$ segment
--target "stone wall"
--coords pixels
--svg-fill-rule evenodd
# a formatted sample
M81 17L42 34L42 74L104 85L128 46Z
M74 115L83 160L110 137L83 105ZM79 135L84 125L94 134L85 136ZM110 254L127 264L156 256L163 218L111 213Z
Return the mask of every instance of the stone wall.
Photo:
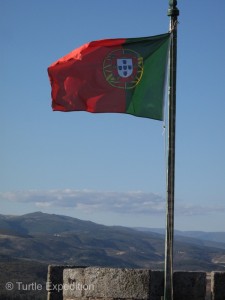
M212 300L225 300L225 272L212 272L211 281L212 296Z
M163 295L164 285L164 272L145 269L128 269L110 268L88 267L60 266L49 266L48 273L48 300L112 300L116 299L135 300L161 300ZM180 272L176 271L173 276L174 288L174 300L203 300L207 299L218 300L225 300L225 272L213 272L210 274L211 280L211 291L207 292L206 276L206 272Z

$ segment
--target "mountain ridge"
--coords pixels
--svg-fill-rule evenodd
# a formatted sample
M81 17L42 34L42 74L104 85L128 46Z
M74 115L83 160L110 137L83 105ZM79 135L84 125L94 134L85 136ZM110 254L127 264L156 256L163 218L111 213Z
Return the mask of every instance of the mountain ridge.
M164 236L160 233L150 231L151 229L142 230L138 229L120 226L107 226L89 221L80 220L76 218L60 215L37 212L16 216L0 215L0 255L8 255L15 259L25 259L32 260L43 263L70 264L76 265L122 267L163 269L164 259ZM175 268L179 269L210 270L224 270L225 266L225 244L191 237L181 236L175 236L174 249L174 256Z

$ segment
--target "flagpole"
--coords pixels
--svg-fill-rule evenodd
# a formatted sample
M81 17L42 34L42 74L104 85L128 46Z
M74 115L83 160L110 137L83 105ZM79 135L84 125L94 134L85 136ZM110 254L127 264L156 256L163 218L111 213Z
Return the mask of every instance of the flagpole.
M177 18L179 14L179 10L176 6L178 1L174 0L169 0L169 4L168 15L170 18L170 30L172 34L171 40L170 53L169 80L169 92L168 99L169 97L168 112L168 135L167 170L167 194L166 196L167 200L166 227L165 250L165 263L164 286L164 300L173 300L173 251L174 229L174 198L175 176L175 143L176 109L176 78L177 56Z

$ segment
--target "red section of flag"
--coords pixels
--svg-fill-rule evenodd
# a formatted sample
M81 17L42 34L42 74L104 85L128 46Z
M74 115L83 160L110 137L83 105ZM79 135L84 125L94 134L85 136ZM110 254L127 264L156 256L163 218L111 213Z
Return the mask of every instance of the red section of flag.
M106 56L113 50L122 49L121 45L126 41L123 39L104 40L96 41L86 44L79 48L74 50L70 53L51 65L48 69L48 71L52 87L52 106L53 110L62 111L77 111L100 112L125 112L126 106L126 99L125 90L113 87L107 81L103 73L103 63Z

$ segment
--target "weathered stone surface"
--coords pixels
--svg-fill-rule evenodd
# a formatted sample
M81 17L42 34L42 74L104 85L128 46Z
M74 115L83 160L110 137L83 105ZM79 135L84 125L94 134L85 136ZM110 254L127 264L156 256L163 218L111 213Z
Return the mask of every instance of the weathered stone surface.
M63 295L62 291L60 291L53 289L54 285L59 284L63 282L63 271L65 267L66 266L59 266L49 265L48 268L48 275L47 279L46 288L48 292L47 299L50 300L54 300L52 299L59 300L63 300Z
M164 272L162 271L151 271L151 275L150 290L150 300L160 300L164 293Z
M68 267L71 268L80 268L77 266L69 266L53 265L49 265L48 268L48 272L46 285L47 293L47 300L63 300L63 270Z
M211 272L211 284L212 300L224 300L225 298L225 272Z
M161 300L163 295L164 285L164 271L154 271L143 269L122 269L110 268L88 267L54 266L49 266L48 280L49 284L48 300L118 300L122 299L131 300ZM174 300L205 300L206 290L206 273L202 272L174 272ZM225 300L224 291L225 272L216 272L213 276L213 292L215 296L212 300Z
M174 300L205 300L206 288L206 273L204 272L174 272L173 276L174 290Z
M64 287L63 294L64 300L74 299L81 298L99 298L110 299L114 298L121 299L149 299L150 291L150 270L129 269L101 268L93 268L78 269L64 269L63 279Z

